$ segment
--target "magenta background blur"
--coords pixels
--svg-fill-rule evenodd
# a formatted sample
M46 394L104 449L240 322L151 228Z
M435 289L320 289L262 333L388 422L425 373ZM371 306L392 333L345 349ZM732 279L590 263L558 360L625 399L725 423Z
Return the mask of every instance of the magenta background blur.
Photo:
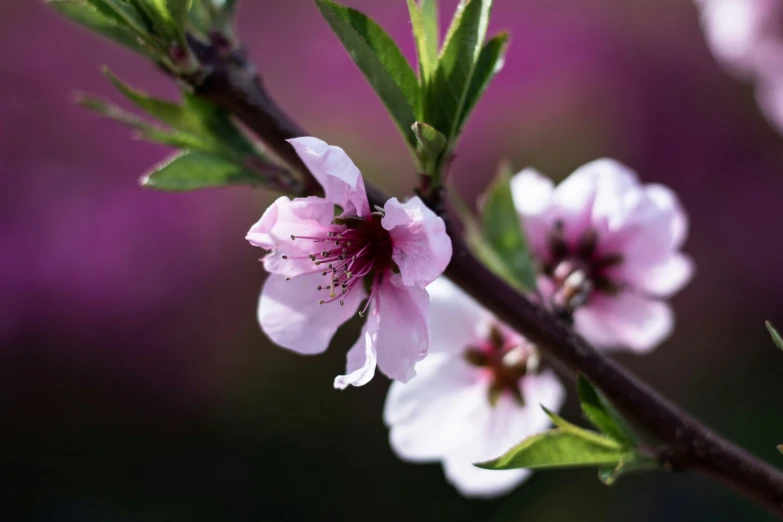
M73 93L80 90L119 99L99 70L105 63L129 83L167 97L177 96L172 84L139 56L82 31L36 0L4 0L0 5L0 174L0 414L0 464L8 480L0 495L0 519L13 521L300 520L411 520L752 521L773 519L722 487L697 476L655 474L625 478L609 490L589 470L540 473L513 494L493 502L465 501L444 482L440 467L403 464L390 451L380 413L388 382L378 377L367 388L332 391L332 378L342 370L349 331L323 357L301 357L270 345L255 323L255 305L264 273L244 235L274 195L241 187L177 195L140 189L138 176L169 153L165 148L127 139L129 131L74 106ZM757 111L751 88L723 73L704 45L695 7L684 0L497 0L491 31L510 29L513 43L505 67L477 109L460 144L452 174L465 197L479 193L503 157L561 179L585 161L608 155L635 167L644 181L664 182L678 191L691 217L691 236L685 248L699 264L695 280L674 300L678 322L674 337L647 357L619 356L633 371L722 432L775 465L783 462L774 445L783 442L783 354L774 348L762 324L767 317L783 326L783 247L780 241L780 198L783 193L783 140ZM413 167L391 121L310 0L243 1L239 31L277 100L314 135L345 148L368 177L401 196L414 184ZM355 0L345 2L370 14L414 56L405 1ZM579 418L572 392L565 416ZM443 1L444 21L456 2Z

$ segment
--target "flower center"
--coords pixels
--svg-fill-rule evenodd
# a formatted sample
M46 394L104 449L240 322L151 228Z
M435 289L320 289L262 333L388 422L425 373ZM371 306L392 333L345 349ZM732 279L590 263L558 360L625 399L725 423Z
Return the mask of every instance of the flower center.
M380 284L387 268L393 268L391 235L381 225L381 215L375 213L366 218L352 218L338 219L326 230L324 235L312 236L291 235L291 239L297 241L307 241L312 243L312 252L298 259L309 259L313 265L313 273L320 272L326 279L326 284L318 285L319 304L327 304L337 302L343 307L346 296L359 284L363 284L371 298L377 285ZM367 304L359 314L363 316L372 299L368 299Z
M534 347L516 335L505 335L497 325L493 325L490 330L489 338L478 346L467 349L464 355L467 361L472 365L486 370L490 378L490 384L488 392L489 403L494 407L503 393L509 393L520 406L524 406L525 402L519 383L529 370L535 370L538 363L538 357Z
M586 304L593 291L600 291L612 294L616 293L622 288L608 277L608 269L621 263L623 259L620 254L603 254L598 252L598 235L593 229L589 229L580 236L574 245L569 245L564 236L564 225L562 221L556 221L549 235L549 259L542 267L543 271L555 285L555 292L552 298L553 307L567 316L571 315L575 309Z

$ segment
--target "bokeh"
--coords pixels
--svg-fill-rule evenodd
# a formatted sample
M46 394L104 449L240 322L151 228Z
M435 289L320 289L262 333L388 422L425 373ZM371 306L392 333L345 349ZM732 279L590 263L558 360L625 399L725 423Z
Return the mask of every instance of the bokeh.
M119 99L99 70L103 63L132 84L164 96L176 96L176 88L146 61L63 20L38 0L3 0L0 4L0 339L0 462L5 485L0 492L1 521L154 521L467 520L508 521L766 521L774 518L722 486L697 475L656 473L625 477L611 489L599 484L592 470L540 472L514 493L492 502L464 500L444 480L440 466L399 462L390 449L381 413L388 381L379 376L364 388L334 391L331 379L343 370L345 349L358 324L349 324L325 356L302 357L270 345L256 325L255 308L264 273L244 235L274 195L241 187L184 194L159 193L139 188L137 178L169 153L165 148L129 139L129 131L72 105L77 89ZM783 442L783 354L771 344L762 321L783 322L783 247L780 240L780 199L783 192L783 140L759 114L750 87L723 73L705 46L694 5L684 0L498 0L491 30L509 29L514 37L506 65L477 109L460 144L451 175L465 198L472 198L485 186L501 157L561 179L585 161L610 155L634 167L645 181L663 182L678 190L692 220L687 250L699 264L696 279L674 300L678 323L674 336L649 356L617 355L623 364L704 421L766 460L783 465L775 444ZM414 184L413 167L391 121L310 0L245 0L240 7L240 31L273 96L314 135L345 148L368 177L401 196ZM402 0L352 0L347 3L372 15L414 56L406 5ZM580 418L571 392L565 416ZM456 1L443 1L443 19Z

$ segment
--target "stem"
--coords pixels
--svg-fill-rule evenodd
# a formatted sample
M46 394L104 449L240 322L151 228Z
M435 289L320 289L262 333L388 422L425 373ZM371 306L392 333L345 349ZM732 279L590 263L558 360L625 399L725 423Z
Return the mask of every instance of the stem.
M667 400L614 361L598 352L566 325L504 283L473 256L459 236L451 232L454 254L445 275L505 323L522 333L552 359L574 372L581 372L630 418L666 444L660 458L665 467L675 470L694 469L718 479L783 518L783 473L723 438ZM265 90L255 68L247 60L244 52L216 53L212 47L198 45L196 51L207 73L196 81L190 79L196 93L235 115L243 123L254 132L281 158L301 173L305 182L304 194L320 194L322 189L285 139L309 135L277 106ZM388 197L376 187L366 185L371 206L384 205Z

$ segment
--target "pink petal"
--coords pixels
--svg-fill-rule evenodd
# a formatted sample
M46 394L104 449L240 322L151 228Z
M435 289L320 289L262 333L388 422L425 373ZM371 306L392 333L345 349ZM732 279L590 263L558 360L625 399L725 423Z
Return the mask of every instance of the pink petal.
M383 419L390 428L390 443L396 454L404 460L421 462L439 460L449 451L460 447L477 436L479 428L484 425L487 412L487 385L482 381L480 370L467 364L461 357L444 354L432 354L417 365L418 376L407 383L393 382L386 400Z
M374 321L369 317L367 322L363 328L360 337L347 354L346 374L336 377L334 383L334 387L341 390L346 388L350 385L355 386L362 386L366 384L374 377L377 360L376 352L372 339L377 329L377 321Z
M467 347L473 345L485 338L493 319L492 315L458 287L445 277L440 277L426 287L431 300L430 313L430 353L440 352L449 353L461 353Z
M329 274L323 276L319 273L300 276L288 280L282 275L270 275L264 284L259 301L258 318L262 329L271 340L281 346L303 354L316 354L324 351L338 328L356 313L359 305L366 295L360 284L344 297L344 307L336 301L319 305L319 299L329 299L325 290L318 292L317 286L330 284Z
M378 314L378 329L375 342L378 358L378 366L388 377L404 382L409 381L416 373L414 369L415 364L426 356L429 343L428 327L429 297L425 289L416 287L407 287L402 285L400 275L387 273L386 279L376 291L375 302L371 304L373 314Z
M548 255L548 237L552 229L552 217L550 212L554 187L552 180L542 175L534 169L528 167L511 178L511 190L516 209L521 214L527 242L532 252L540 259L545 259Z
M679 249L684 243L687 237L689 225L687 216L675 192L668 187L658 184L650 184L645 187L645 191L648 197L652 199L656 204L661 212L667 215L668 219L668 224L672 239L671 249Z
M556 187L553 196L553 212L557 218L563 221L565 237L568 244L574 246L585 231L592 227L599 234L604 231L605 225L604 207L606 202L614 201L619 194L638 184L635 173L621 164L611 159L599 159L581 166Z
M313 137L303 137L288 140L313 175L323 187L327 198L342 208L344 216L368 216L370 211L363 179L359 170L345 152L340 147L330 146L321 140Z
M403 283L407 286L415 285L423 288L442 274L451 259L452 251L451 240L447 234L443 220L430 210L419 197L415 197L403 204L393 197L384 205L385 215L381 222L383 227L390 232L393 244L392 258L399 268Z
M333 204L326 199L315 197L299 198L291 200L286 197L280 197L268 208L257 223L252 226L246 237L252 245L274 250L264 257L264 267L268 272L293 277L313 272L315 268L312 261L306 256L316 250L312 241L302 240L293 240L290 236L326 236L327 228L332 221L334 215Z
M672 310L666 303L621 291L616 297L603 294L594 294L586 306L577 310L574 315L576 330L596 347L629 348L638 353L645 353L650 351L667 338L672 333L674 321Z
M623 281L631 285L634 289L655 297L664 298L672 296L690 281L695 271L695 266L691 257L679 252L671 255L665 262L649 267L632 268L627 270L623 270L620 276Z

